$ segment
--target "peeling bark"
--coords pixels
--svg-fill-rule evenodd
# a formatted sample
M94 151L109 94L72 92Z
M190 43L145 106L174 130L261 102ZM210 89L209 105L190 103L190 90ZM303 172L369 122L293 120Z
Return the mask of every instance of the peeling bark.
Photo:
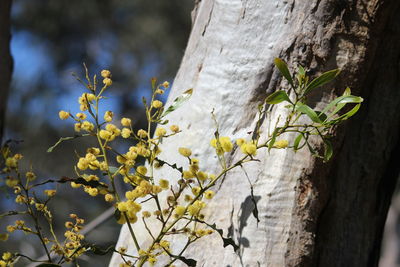
M11 0L1 0L0 3L0 78L0 141L1 144L4 125L5 116L8 93L11 81L12 69L13 63L12 58L10 52L10 45L11 35L10 31L11 27L10 22Z
M268 94L285 85L272 65L274 57L283 57L292 67L299 63L307 67L312 75L338 67L342 69L342 73L336 81L312 95L313 105L320 106L341 93L347 85L366 100L358 116L336 130L335 158L327 165L314 158L305 150L296 153L281 150L268 153L264 150L256 156L262 161L244 167L254 187L260 222L251 215L254 205L250 200L250 188L242 170L235 170L219 185L216 197L209 205L207 216L241 245L237 254L230 248L222 248L222 241L216 235L201 241L185 254L198 260L200 266L377 266L382 231L395 182L400 170L393 157L399 152L400 116L397 111L400 104L399 68L400 22L396 17L400 10L400 3L396 0L347 1L331 0L296 1L230 0L202 0L198 5L190 39L170 96L169 102L186 89L193 87L195 92L189 104L169 116L170 122L180 125L184 133L164 144L162 158L184 165L184 161L175 152L178 146L189 146L200 161L200 166L210 172L216 172L218 164L208 143L214 131L210 111L215 108L221 134L241 138L254 128L256 120L256 108ZM273 110L273 121L263 121L263 131L281 115L285 114L284 108L278 107ZM131 244L128 230L123 227L118 245ZM149 242L142 225L134 224L142 244ZM161 169L159 177L175 177L175 172ZM232 162L239 157L239 152L234 150L228 157ZM109 266L115 266L119 260L116 255ZM176 239L174 243L179 248L181 240ZM290 134L287 139L294 140Z

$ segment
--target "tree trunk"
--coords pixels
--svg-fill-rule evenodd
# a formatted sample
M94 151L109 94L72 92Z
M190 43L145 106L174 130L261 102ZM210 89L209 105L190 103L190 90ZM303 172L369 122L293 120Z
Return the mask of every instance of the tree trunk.
M359 114L336 130L334 158L326 164L315 158L305 149L296 153L289 150L261 151L256 157L262 161L244 166L254 188L254 196L257 201L259 224L251 214L254 208L250 195L250 186L243 171L238 169L229 174L217 188L218 192L208 208L207 218L241 245L236 254L231 247L223 248L222 242L216 234L205 238L186 252L186 256L196 259L201 266L377 266L384 223L399 170L394 157L400 152L400 114L398 110L400 103L400 22L399 18L400 2L396 0L350 0L276 1L254 0L202 0L198 4L193 27L185 54L171 92L168 103L188 88L196 89L190 102L168 117L171 123L178 124L184 132L164 145L161 157L181 165L185 164L175 151L181 146L189 147L200 160L200 167L216 173L218 163L209 144L215 129L210 113L214 108L221 136L248 137L248 132L254 129L257 118L257 107L269 94L285 85L273 64L274 57L284 58L291 67L299 63L308 68L311 75L338 67L343 71L336 81L313 95L314 105L321 106L342 93L346 85L365 99ZM124 225L117 246L128 246L133 251L129 233ZM142 244L148 242L143 226L138 223L134 225ZM280 115L285 114L285 109L279 106L272 111L273 122ZM177 173L161 169L159 176L173 178ZM233 161L239 157L240 151L233 151L227 161ZM116 266L120 259L115 254L109 266ZM269 122L264 120L263 130L267 131Z
M13 63L10 51L11 30L10 20L11 4L12 0L1 0L0 3L0 143L1 145L5 118L6 106L9 88L10 87Z

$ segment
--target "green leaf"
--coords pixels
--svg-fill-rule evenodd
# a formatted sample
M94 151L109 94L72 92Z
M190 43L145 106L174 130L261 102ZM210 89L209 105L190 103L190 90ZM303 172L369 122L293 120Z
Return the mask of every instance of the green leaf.
M90 134L85 134L81 135L76 135L72 137L61 137L54 145L49 148L48 148L47 152L50 153L61 143L64 141L65 141L78 138L81 137L87 136Z
M304 104L300 104L296 106L296 110L302 113L307 115L312 121L318 123L322 123L321 119L319 117L315 111L311 108L308 106Z
M334 110L324 119L322 120L326 121L329 117L330 118L340 111L346 104L347 103L340 103L338 104L337 104ZM351 96L351 91L349 87L347 87L344 92L342 96Z
M84 247L93 253L97 255L105 255L111 252L114 252L115 250L115 245L112 245L106 248L105 249L95 245L91 244L86 244L88 245L84 245Z
M327 119L327 115L319 111L315 111L318 116L319 117L321 121L325 121Z
M324 143L324 162L325 162L329 161L333 154L333 149L332 144L329 140L323 139Z
M294 141L294 146L293 144L294 151L297 151L299 147L300 141L302 140L303 136L303 135L301 132L296 138Z
M336 119L331 122L335 122L335 123L339 121L346 120L352 116L355 115L355 114L359 109L361 105L362 104L358 104L351 109L351 110L344 114L340 116Z
M305 76L306 72L304 68L300 65L298 65L298 71L299 75Z
M168 114L172 112L178 108L185 102L190 98L193 92L193 89L188 89L181 95L176 98L173 102L164 112L161 116L160 118L162 118Z
M272 135L271 139L268 144L268 152L270 151L275 143L277 135L280 129L280 127L277 127L274 131Z
M344 95L339 97L338 97L328 104L322 111L322 113L325 113L331 109L335 106L339 104L355 103L359 103L363 102L363 98L361 97L350 95Z
M305 95L311 91L311 90L324 85L325 84L333 80L340 72L340 70L339 69L335 69L324 73L320 76L311 81L306 88L304 92L304 96Z
M292 87L294 87L294 84L289 70L286 63L281 59L279 58L275 58L274 62L276 66L284 77L286 78Z
M286 92L282 90L278 90L280 91L277 91L268 96L265 101L266 101L267 104L276 104L280 103L284 101L287 101L291 103L291 102Z

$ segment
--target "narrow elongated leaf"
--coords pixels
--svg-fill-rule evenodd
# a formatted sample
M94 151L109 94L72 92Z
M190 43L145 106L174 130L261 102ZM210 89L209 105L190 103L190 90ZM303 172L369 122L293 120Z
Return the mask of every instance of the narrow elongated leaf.
M322 123L321 119L319 117L315 111L308 106L304 104L299 104L301 105L296 106L296 109L300 112L307 115L312 121L318 123Z
M334 110L324 119L323 120L325 121L333 116L341 110L346 104L347 103L341 103L337 104ZM342 96L350 96L351 94L351 89L348 87L347 87L344 92Z
M83 247L95 254L98 255L105 255L111 252L114 252L115 250L115 245L112 245L106 248L102 248L96 245L92 244L85 244L85 245L81 247Z
M351 109L351 110L344 114L340 116L336 119L331 122L338 122L344 120L346 120L352 116L355 115L355 114L359 109L361 105L362 104L358 104Z
M297 151L301 140L302 140L303 136L303 134L301 133L295 138L294 142L294 146L293 144L294 151Z
M75 139L81 137L87 136L90 134L84 134L82 135L76 135L72 137L61 137L54 145L49 148L48 148L47 152L50 153L61 143L64 141Z
M277 135L280 129L278 126L274 131L272 135L271 139L268 144L268 152L270 151L275 143Z
M355 103L359 103L363 102L363 98L361 97L350 95L344 95L339 97L338 97L328 104L322 111L322 113L325 113L331 109L335 106L339 104Z
M286 92L282 90L278 90L280 91L277 91L268 96L265 101L266 101L267 104L276 104L280 103L284 101L287 101L291 103L291 102Z
M340 70L339 69L335 69L324 73L320 76L311 81L306 88L304 94L305 94L309 93L312 90L318 87L322 86L327 83L333 80L340 72Z
M190 98L193 92L193 89L188 89L181 95L176 98L173 102L164 112L161 116L160 118L162 118L168 114L172 112L178 108L185 102Z
M274 62L276 66L284 77L287 79L290 84L290 85L294 87L294 84L289 70L286 63L281 59L279 58L275 58Z

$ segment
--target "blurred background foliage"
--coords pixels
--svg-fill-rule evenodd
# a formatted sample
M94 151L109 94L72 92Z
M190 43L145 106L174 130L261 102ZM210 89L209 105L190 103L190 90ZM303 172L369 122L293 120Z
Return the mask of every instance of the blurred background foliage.
M150 77L157 76L161 82L165 80L172 82L184 52L191 26L190 12L193 6L193 0L158 0L154 1L136 0L57 0L14 0L12 10L12 37L11 48L14 61L14 73L9 97L4 140L11 139L24 141L12 147L25 156L26 168L32 167L36 174L44 180L51 178L57 179L63 176L74 176L73 167L76 162L75 150L80 153L92 144L89 139L81 139L61 144L50 154L45 151L62 136L73 136L73 122L59 121L58 111L62 109L76 113L80 109L76 99L84 92L84 88L70 73L76 73L80 78L84 75L82 63L86 63L92 76L103 69L110 69L113 75L113 87L108 91L107 109L133 119L135 128L141 128L144 121L141 97L150 95ZM98 199L91 198L79 190L72 190L68 184L57 185L58 190L63 192L50 205L57 215L56 222L57 232L62 234L65 229L64 224L69 213L76 213L89 222L102 213L109 205ZM87 236L90 242L97 243L105 247L117 241L120 226L109 220L93 231ZM26 235L13 233L7 245L7 249L12 251L21 250L34 258L43 254L39 247ZM82 266L106 266L110 255L106 257L93 257L89 261L81 262ZM7 211L16 207L11 196L7 196L0 204L1 211ZM16 219L9 218L0 222L1 229ZM0 251L4 250L4 243L0 242ZM54 184L47 187L54 189Z

